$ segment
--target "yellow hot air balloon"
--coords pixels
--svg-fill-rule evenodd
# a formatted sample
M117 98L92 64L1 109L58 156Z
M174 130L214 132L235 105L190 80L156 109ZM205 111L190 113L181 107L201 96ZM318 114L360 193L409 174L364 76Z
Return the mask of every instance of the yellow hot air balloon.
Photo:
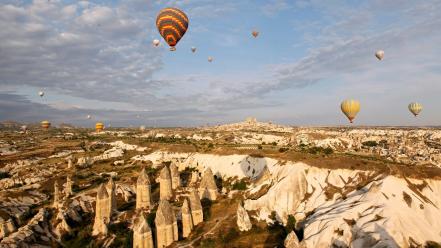
M47 130L47 128L48 130L51 124L49 121L45 120L41 122L41 126L42 128Z
M350 122L351 123L353 123L353 121L360 110L360 105L359 101L351 99L347 99L349 100L344 100L341 104L341 108L342 112L346 115Z
M409 104L408 107L409 110L415 117L422 111L423 107L420 103L414 102L413 102Z
M96 132L101 132L104 128L104 124L100 122L97 122L95 126L96 130Z

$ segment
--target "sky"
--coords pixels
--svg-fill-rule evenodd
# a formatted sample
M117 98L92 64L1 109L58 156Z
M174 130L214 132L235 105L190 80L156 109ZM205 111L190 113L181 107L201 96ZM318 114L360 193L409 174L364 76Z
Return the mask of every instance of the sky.
M363 1L323 0L180 0L73 1L69 0L1 0L0 7L0 120L13 120L21 122L38 122L46 119L55 124L66 123L82 126L92 126L98 121L115 126L195 126L237 122L251 115L260 120L289 125L316 126L348 125L347 120L340 110L340 103L345 99L358 99L362 107L353 125L441 125L441 30L441 0L414 1L410 0L369 0ZM190 19L188 31L177 46L177 51L171 52L158 33L155 22L158 11L166 7L177 7L184 11ZM420 116L415 119L406 108L410 102L418 102L425 106ZM378 61L374 55L377 50L385 50L385 60ZM152 45L153 39L161 39L161 45L157 48ZM251 36L253 29L261 32L256 39ZM45 91L44 97L39 97L38 91ZM196 54L190 51L193 46L197 48ZM206 61L209 56L213 57L213 63Z

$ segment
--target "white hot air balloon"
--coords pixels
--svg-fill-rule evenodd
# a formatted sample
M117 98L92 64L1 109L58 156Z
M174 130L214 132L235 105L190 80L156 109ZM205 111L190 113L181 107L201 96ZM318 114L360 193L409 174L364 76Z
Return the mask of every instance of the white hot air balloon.
M146 127L143 125L140 126L140 131L145 131Z
M378 60L383 60L384 56L384 54L385 54L383 50L379 50L375 53L375 57L376 56Z
M43 91L39 91L39 93L38 93L40 97L43 97L44 96L44 92Z
M158 47L160 44L160 40L156 39L154 39L153 42L152 42L155 47Z
M21 128L22 131L26 132L27 130L27 126L26 125L22 125Z
M212 57L208 57L208 62L212 62L213 60L213 58Z
M87 119L91 119L91 115L87 115Z
M196 47L192 47L191 50L194 54L196 51Z

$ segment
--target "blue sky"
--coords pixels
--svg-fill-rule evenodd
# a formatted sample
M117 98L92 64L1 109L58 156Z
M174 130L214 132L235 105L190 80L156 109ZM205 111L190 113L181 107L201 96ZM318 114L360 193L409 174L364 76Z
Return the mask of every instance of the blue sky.
M362 108L355 122L360 125L439 125L441 121L439 112L441 87L441 68L440 55L441 33L437 30L441 25L441 2L436 0L419 1L401 0L382 1L302 0L298 1L278 0L259 1L247 0L236 1L196 0L168 1L161 0L89 1L36 0L32 1L7 0L0 2L0 119L28 122L48 119L55 123L65 122L85 126L101 121L117 126L141 125L176 126L191 126L239 121L248 116L255 116L261 120L293 125L340 125L348 123L339 110L339 103L348 97L360 100ZM160 37L155 26L156 13L167 6L178 7L188 14L190 21L189 30L177 46L177 51L171 53L164 42L156 49L151 44L152 40ZM420 102L425 106L420 118L413 118L406 107L411 101ZM377 49L385 50L385 58L382 62L375 59L374 54ZM250 35L254 28L261 32L256 40ZM38 96L38 90L46 91L44 99ZM213 64L206 61L209 55L214 58ZM193 54L189 49L194 45L198 51ZM88 114L93 116L92 120L85 119Z

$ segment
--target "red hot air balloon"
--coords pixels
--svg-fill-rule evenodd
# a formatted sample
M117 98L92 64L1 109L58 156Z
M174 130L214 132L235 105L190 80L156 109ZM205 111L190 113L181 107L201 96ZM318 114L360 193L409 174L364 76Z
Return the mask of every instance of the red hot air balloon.
M170 47L171 51L177 50L174 48L187 31L189 22L187 15L182 11L176 8L163 8L159 13L157 17L156 22L157 27L160 34L164 39Z

